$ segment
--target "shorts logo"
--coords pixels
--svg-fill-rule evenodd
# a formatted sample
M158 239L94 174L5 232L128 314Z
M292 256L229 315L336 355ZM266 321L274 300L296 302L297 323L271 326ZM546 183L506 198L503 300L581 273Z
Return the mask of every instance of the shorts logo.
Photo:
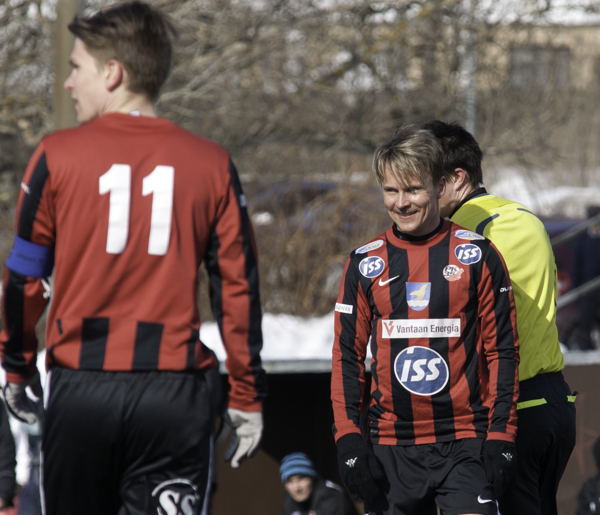
M368 252L379 248L384 244L384 240L377 240L375 241L367 244L359 248L355 251L355 254L363 254Z
M507 292L513 289L512 286L508 286L510 287L502 287L500 290L500 292Z
M455 265L447 265L443 270L443 275L445 279L451 282L461 279L464 269L459 267Z
M406 282L406 291L407 303L413 310L420 311L424 309L428 306L430 300L431 284L430 282L424 283L414 283Z
M463 264L468 265L476 263L481 260L482 254L481 250L478 246L471 244L463 244L455 247L455 254L458 260Z
M385 265L385 261L381 258L376 256L372 256L363 259L359 264L359 269L362 275L368 278L373 278L379 276L383 272Z
M394 365L394 369L396 377L402 386L411 393L424 396L431 396L443 390L447 383L449 378L449 372L447 364L437 352L430 348L418 346L413 346L405 349L397 356Z
M157 511L159 515L195 515L200 507L200 498L196 487L191 481L184 479L174 479L165 481L158 485L152 492L152 496L157 506Z
M467 240L482 240L486 239L482 236L472 231L466 230L459 230L455 231L455 236L460 239Z

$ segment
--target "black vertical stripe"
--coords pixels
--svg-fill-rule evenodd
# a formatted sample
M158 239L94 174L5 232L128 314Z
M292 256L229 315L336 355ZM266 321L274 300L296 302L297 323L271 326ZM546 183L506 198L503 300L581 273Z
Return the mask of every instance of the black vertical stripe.
M494 411L490 426L490 431L505 432L510 417L515 385L515 378L517 365L516 360L516 352L514 342L514 332L510 316L511 310L509 292L508 294L509 281L498 252L490 245L484 255L485 262L492 275L492 287L495 298L494 306L496 325L496 341L499 361L498 370L497 387L503 386L502 390L498 388Z
M199 331L196 329L192 329L190 337L187 343L187 347L186 370L195 370L195 359L196 349L199 344Z
M78 369L103 370L104 362L106 351L106 346L109 330L109 318L84 318L82 322L82 341L79 365Z
M6 312L6 318L5 322L8 338L4 344L3 363L4 368L8 372L20 374L24 376L28 375L25 358L23 352L24 320L24 291L27 278L28 277L8 269L8 279L5 285L4 293L5 297L4 301Z
M161 323L140 322L137 323L134 353L132 366L132 370L157 370L158 368L161 342L164 325Z
M429 310L429 318L449 318L449 306L450 284L443 276L443 270L449 263L450 241L452 232L448 230L441 242L429 248L429 266L428 277L431 284ZM451 381L449 380L443 390L431 397L435 431L435 435L443 435L446 441L449 435L455 435L454 411L450 390ZM442 338L431 338L429 342L431 348L438 352L450 369L449 350L449 342L448 337Z
M249 328L249 349L250 361L249 365L252 371L257 398L261 399L266 396L266 375L261 363L260 354L263 344L261 324L262 317L259 290L258 265L252 242L252 237L250 221L244 195L237 171L231 159L229 165L229 173L231 177L231 184L238 202L240 213L240 219L243 241L243 252L245 260L245 277L249 285L250 296Z
M359 380L360 374L360 368L358 362L358 354L355 349L354 344L356 340L358 316L358 290L360 286L360 279L357 262L354 254L347 268L344 280L342 303L353 306L352 313L346 313L340 314L341 335L339 343L342 356L341 366L342 370L342 380L347 420L351 420L358 428L360 414L358 409L361 399L361 392Z
M17 230L18 236L30 242L36 216L43 192L44 187L49 174L45 153L43 153L36 164L35 168L28 184L26 185L28 189L24 195L19 218Z
M218 256L220 246L220 242L216 230L214 226L211 231L204 259L204 263L206 268L209 279L209 293L212 312L218 325L221 334L223 334L223 309L222 286L222 279L219 267Z
M371 375L372 379L371 396L376 402L376 404L368 407L368 418L369 438L373 444L378 444L380 439L379 426L379 420L385 413L381 406L382 394L379 385L378 359L371 363ZM372 356L378 356L379 348L379 326L382 316L375 301L373 293L373 287L367 288L367 299L370 306L372 314L371 339L370 343Z
M482 386L479 377L480 372L479 365L486 366L485 360L480 364L478 347L480 340L477 336L477 332L480 324L479 311L479 307L480 303L479 299L478 286L481 280L481 266L469 266L470 281L469 284L468 299L465 311L465 328L462 328L466 358L466 363L465 374L469 388L470 407L474 415L474 424L477 432L481 434L487 433L488 422L489 418L488 409L484 406L481 391ZM483 252L485 247L479 242L470 242L478 245ZM482 373L487 374L487 370L483 370ZM483 346L480 351L484 351Z
M394 369L395 360L399 353L408 347L410 341L405 338L389 339L390 345L390 353L389 357L390 369L390 376L386 380L390 383L393 399L394 413L400 417L395 423L395 435L405 440L415 440L414 425L412 421L412 403L411 394L401 385L396 376ZM410 272L409 267L408 252L404 249L394 247L388 242L387 251L389 270L389 277L399 276L397 279L388 283L392 311L389 319L408 319L408 305L406 297L406 285ZM402 420L403 413L408 420Z
M250 224L250 219L242 186L236 168L230 159L229 164L229 174L231 178L231 184L240 209L240 220L242 231L244 259L246 264L246 279L250 287L250 321L248 334L250 361L250 366L254 380L254 386L257 398L261 399L265 397L267 392L267 378L260 357L260 353L263 344L262 333L262 313L260 305L260 293L258 282L258 265L252 244L252 230Z

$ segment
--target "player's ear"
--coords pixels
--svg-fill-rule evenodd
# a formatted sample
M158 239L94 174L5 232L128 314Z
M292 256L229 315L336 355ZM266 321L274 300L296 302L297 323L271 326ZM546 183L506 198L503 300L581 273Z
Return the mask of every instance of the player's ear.
M105 83L107 90L111 92L113 91L124 82L125 72L120 62L114 59L110 59L106 65Z
M466 186L469 182L467 173L464 169L460 168L456 168L453 172L451 181L452 180L455 190L460 190L464 186Z

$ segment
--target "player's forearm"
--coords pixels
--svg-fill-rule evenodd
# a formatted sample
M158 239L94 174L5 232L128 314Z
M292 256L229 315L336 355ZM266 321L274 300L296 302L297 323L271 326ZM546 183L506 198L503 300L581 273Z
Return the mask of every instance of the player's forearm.
M44 289L39 279L24 276L5 267L3 287L2 307L4 318L4 328L0 336L0 346L2 353L2 363L7 373L7 382L21 382L34 374L36 370L37 348L38 343L35 331L35 327L48 302L43 295Z
M334 415L334 432L336 441L343 436L350 433L360 433L359 424L365 381L365 374L364 355L361 360L353 349L342 351L340 342L336 340L333 351L331 390L331 396Z

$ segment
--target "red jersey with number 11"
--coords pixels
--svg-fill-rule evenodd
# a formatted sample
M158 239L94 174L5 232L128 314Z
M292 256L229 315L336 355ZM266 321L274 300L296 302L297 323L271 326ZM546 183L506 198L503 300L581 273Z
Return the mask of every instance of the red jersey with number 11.
M54 248L55 264L54 288L47 323L47 364L76 369L119 371L140 370L193 370L215 366L199 339L200 316L197 307L198 268L204 259L209 276L213 309L228 355L227 365L232 380L231 406L246 409L256 408L264 394L264 382L259 353L262 345L260 305L255 244L238 175L226 151L216 144L193 135L165 119L111 113L74 129L56 132L43 139L30 162L22 186L16 222L17 237L28 242ZM23 277L7 269L5 273L3 360L10 381L19 381L34 372L37 342L33 329L45 305L41 280Z

